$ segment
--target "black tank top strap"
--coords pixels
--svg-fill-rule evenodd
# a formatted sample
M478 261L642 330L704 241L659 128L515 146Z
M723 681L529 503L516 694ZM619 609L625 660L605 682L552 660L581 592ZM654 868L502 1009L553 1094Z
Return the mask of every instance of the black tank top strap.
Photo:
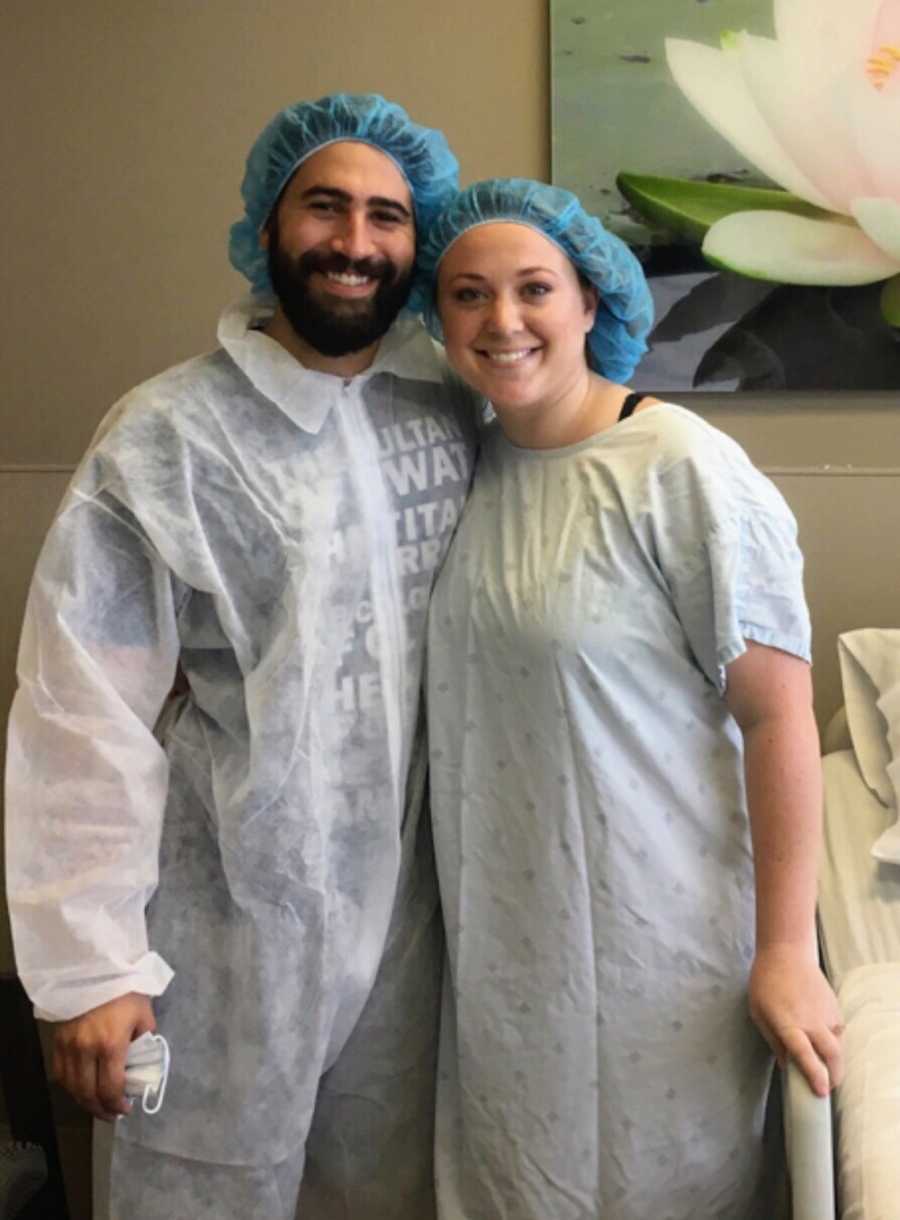
M617 422L624 420L631 416L635 409L642 399L647 397L646 393L632 392L625 399L619 414Z

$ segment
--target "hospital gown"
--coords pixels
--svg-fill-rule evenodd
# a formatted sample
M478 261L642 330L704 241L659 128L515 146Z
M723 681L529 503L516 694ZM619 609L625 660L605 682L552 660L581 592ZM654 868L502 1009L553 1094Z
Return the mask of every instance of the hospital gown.
M517 449L493 426L487 435L473 490L433 596L430 615L428 681L432 816L449 955L440 1058L437 1154L439 1214L443 1220L741 1220L766 1212L760 1134L771 1065L767 1049L749 1020L746 991L753 949L753 883L740 734L723 701L724 667L745 651L745 638L809 658L809 628L793 519L779 494L733 442L681 407L660 403L592 438L560 450Z
M158 1153L233 1167L299 1163L316 1109L308 1168L345 1210L357 1189L367 1215L427 1215L441 941L429 830L421 815L426 762L420 697L427 599L471 480L473 405L418 322L404 317L387 334L370 369L347 381L306 369L257 329L271 309L249 301L224 313L216 351L175 368L135 389L107 417L74 478L39 559L26 614L10 734L8 796L9 892L18 968L40 1016L64 1020L131 990L154 996L159 1029L172 1045L172 1071L162 1112L151 1119L137 1112L116 1127L120 1139ZM163 749L152 732L176 673L180 662L190 693L166 711ZM182 1199L179 1214L200 1215L200 1208ZM209 1214L231 1215L231 1198Z

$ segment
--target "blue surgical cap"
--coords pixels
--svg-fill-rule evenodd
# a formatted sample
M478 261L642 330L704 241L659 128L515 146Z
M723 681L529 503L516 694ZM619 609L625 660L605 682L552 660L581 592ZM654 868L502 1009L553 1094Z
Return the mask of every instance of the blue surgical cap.
M403 108L376 94L352 94L338 93L313 101L299 102L279 112L258 137L248 156L241 191L245 206L245 216L231 227L229 253L231 264L250 280L254 293L271 292L266 253L259 245L259 235L288 181L301 163L313 153L330 144L346 140L368 144L392 158L410 187L418 231L423 230L458 187L458 164L442 133L413 123Z
M647 347L645 340L653 321L653 301L641 265L625 243L605 230L598 218L588 215L575 195L563 189L527 179L493 179L476 183L459 192L420 237L417 265L418 275L409 307L421 312L434 337L443 338L435 302L437 267L451 244L468 229L488 223L506 220L531 227L556 244L600 295L596 322L587 337L588 362L593 369L613 381L627 381Z

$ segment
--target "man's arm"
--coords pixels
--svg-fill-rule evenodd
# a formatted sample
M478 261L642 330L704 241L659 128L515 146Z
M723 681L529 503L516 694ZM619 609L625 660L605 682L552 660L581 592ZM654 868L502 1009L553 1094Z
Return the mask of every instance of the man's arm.
M173 973L148 944L144 911L157 882L159 839L168 784L168 763L151 730L174 678L178 649L171 578L132 518L102 493L93 498L74 495L51 529L32 582L19 655L19 687L11 710L7 764L7 885L17 969L41 1019L57 1022L54 1061L62 1083L93 1113L106 1118L123 1110L122 1069L129 1041L154 1023L148 996L162 993Z
M727 667L726 702L743 734L747 793L756 880L756 953L750 981L750 1006L754 1020L782 1066L788 1058L794 1059L815 1091L822 1096L842 1078L841 1017L836 997L819 969L815 925L816 888L821 829L821 775L817 732L812 710L810 670L804 660L748 640L747 651Z

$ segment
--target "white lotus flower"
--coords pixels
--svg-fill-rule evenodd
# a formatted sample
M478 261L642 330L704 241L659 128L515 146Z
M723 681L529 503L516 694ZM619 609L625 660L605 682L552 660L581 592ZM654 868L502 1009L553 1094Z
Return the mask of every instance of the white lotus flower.
M836 215L820 219L767 211L736 212L713 224L702 246L710 260L753 277L794 284L851 285L876 282L900 273L900 0L774 0L775 40L744 33L726 36L721 50L679 39L666 39L667 59L677 85L705 119L760 171L793 194Z

